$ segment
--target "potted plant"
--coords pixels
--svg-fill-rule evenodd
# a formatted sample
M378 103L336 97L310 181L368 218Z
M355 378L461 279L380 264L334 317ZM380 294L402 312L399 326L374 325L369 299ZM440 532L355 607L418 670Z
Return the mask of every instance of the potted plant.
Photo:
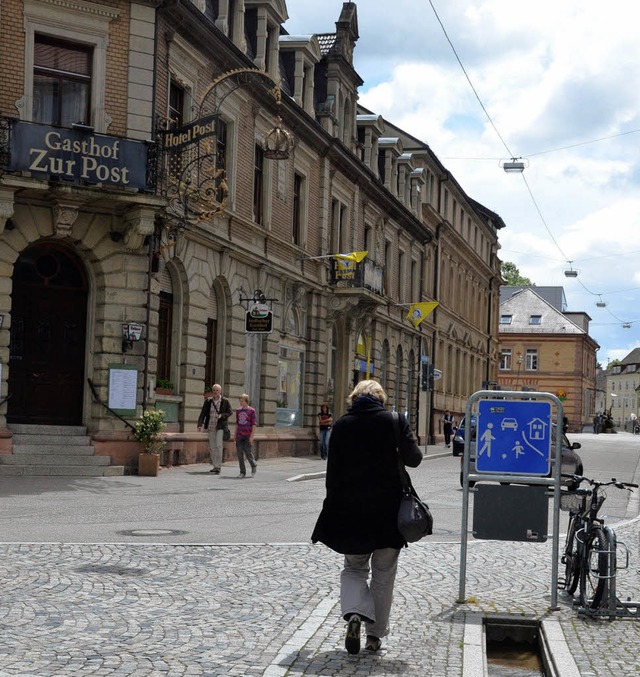
M143 447L143 452L139 454L138 467L138 474L145 476L157 476L159 465L160 453L164 447L165 443L162 434L166 427L164 421L165 411L156 409L146 409L136 423L134 437Z
M169 379L163 378L158 378L156 382L155 392L159 394L174 394L174 385Z
M203 394L204 397L207 398L212 396L212 387L210 386L205 386Z

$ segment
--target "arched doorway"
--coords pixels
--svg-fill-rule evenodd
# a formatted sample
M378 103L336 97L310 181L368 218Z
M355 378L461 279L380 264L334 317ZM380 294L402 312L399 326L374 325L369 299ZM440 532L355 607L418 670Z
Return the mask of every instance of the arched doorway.
M7 419L8 423L75 425L82 423L87 307L87 280L84 269L77 257L59 244L51 242L34 245L23 252L14 265L11 317L10 353L8 391L9 395Z

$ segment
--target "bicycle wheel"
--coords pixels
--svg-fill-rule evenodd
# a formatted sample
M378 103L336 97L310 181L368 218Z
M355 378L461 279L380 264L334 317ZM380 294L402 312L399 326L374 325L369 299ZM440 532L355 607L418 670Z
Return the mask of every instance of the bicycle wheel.
M609 577L609 562L607 540L603 529L597 525L590 529L586 542L580 575L580 583L581 605L593 609L600 607L607 589Z
M565 566L564 589L570 594L574 595L579 583L579 569L580 571L579 560L580 560L578 546L578 541L576 537L576 532L579 527L577 516L574 516L570 522L566 538L564 553L562 558L562 562Z

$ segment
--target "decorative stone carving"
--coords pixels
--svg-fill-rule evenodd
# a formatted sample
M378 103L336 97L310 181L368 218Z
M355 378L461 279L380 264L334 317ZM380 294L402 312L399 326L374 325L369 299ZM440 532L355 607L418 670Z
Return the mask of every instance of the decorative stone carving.
M124 217L125 226L124 239L124 245L128 250L133 251L140 249L143 245L146 237L154 234L154 222L155 213L153 209L144 207L137 207L129 211Z
M78 216L79 208L77 204L60 202L56 202L52 208L54 236L60 238L67 238L71 236L73 226Z
M0 187L0 235L4 230L5 225L8 219L12 217L14 213L14 190Z
M361 322L366 318L374 314L377 304L367 302L360 297L335 295L329 299L327 311L327 319L333 320L341 316L347 315L349 319Z

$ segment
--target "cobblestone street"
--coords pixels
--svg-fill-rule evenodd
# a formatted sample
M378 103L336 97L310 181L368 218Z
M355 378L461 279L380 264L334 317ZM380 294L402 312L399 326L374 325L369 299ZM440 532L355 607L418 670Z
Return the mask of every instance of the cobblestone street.
M467 604L457 604L460 545L424 542L402 552L392 619L392 630L380 655L348 656L343 647L344 626L337 604L340 557L322 546L287 544L230 545L226 546L1 544L0 584L3 590L0 665L2 675L62 676L67 675L356 675L482 675L470 658L473 654L468 631L478 624L478 613L523 616L558 624L574 659L561 674L605 677L637 674L640 664L637 654L639 630L636 620L592 620L579 617L563 594L559 595L560 611L550 612L550 544L472 542L468 551ZM636 598L640 594L637 569L621 573L618 590ZM619 537L637 547L637 521L618 528Z

